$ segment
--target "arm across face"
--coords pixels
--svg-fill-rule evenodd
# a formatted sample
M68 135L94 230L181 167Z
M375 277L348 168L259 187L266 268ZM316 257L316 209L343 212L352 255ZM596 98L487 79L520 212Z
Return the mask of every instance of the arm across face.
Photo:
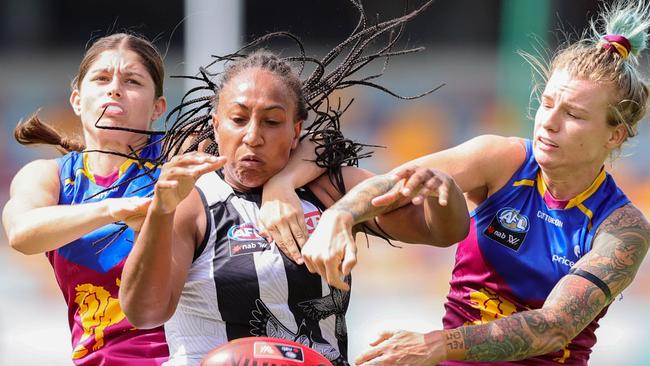
M264 185L259 220L261 230L260 234L275 241L276 245L290 258L299 264L303 263L300 250L306 241L308 233L304 220L304 213L295 189L302 187L317 178L324 173L325 169L317 166L314 162L316 155L314 151L315 145L311 140L305 139L299 143L298 147L293 151L287 165Z
M469 221L467 209L462 193L451 177L441 172L426 168L411 167L392 173L376 176L365 170L353 168L344 169L344 181L350 192L341 197L327 177L320 178L315 184L314 193L327 192L328 200L321 200L330 208L323 213L316 229L301 252L310 271L320 273L331 285L344 289L349 288L340 278L348 274L356 263L356 246L354 242L353 229L355 225L364 224L376 232L384 232L394 239L407 242L446 246L461 239L467 234ZM373 206L371 202L373 198L393 190L403 190L404 179L412 179L408 195L394 200L389 204L382 206ZM441 218L445 219L446 225L438 225Z
M121 306L128 319L135 327L145 329L161 325L173 315L179 300L192 260L197 243L201 241L207 218L203 209L203 204L195 185L198 178L205 173L219 169L225 162L225 158L219 158L203 153L191 153L172 158L168 163L164 164L154 192L154 196L143 225L124 267L119 296Z

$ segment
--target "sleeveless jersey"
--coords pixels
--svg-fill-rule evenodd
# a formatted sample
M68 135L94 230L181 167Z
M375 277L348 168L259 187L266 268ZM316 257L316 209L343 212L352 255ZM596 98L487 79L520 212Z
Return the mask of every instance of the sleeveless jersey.
M347 365L347 336L345 317L349 301L349 293L329 287L319 275L310 273L304 265L298 266L281 252L274 243L269 243L259 235L256 225L261 201L261 190L243 193L236 191L224 181L220 172L211 172L201 177L196 184L206 210L207 224L204 241L198 247L175 313L164 326L170 350L169 365L197 365L210 350L233 339L254 336L264 336L288 339L309 346L325 356L335 365ZM322 205L310 191L298 190L304 212L304 217L309 233L313 232L320 217Z
M57 282L62 291L68 307L68 317L72 338L72 358L75 365L159 365L169 356L162 327L149 330L137 330L127 321L117 299L123 266L133 244L134 231L120 221L97 229L76 240L46 254L53 268ZM127 159L119 169L117 181L107 188L97 183L95 177L87 168L87 153L72 152L57 159L60 178L60 188L59 205L72 205L99 201L104 199L134 196L152 196L153 185L160 172L149 163L142 167L136 160ZM143 150L139 155L143 158L155 159L160 154L160 146L156 144Z
M567 203L564 208L550 208L544 199L546 187L540 175L540 169L533 155L531 140L526 140L526 160L503 188L488 198L471 213L470 233L467 238L458 244L443 323L446 330L469 324L481 324L527 310L540 308L554 286L584 254L591 250L593 238L600 224L616 209L628 203L628 199L616 185L612 177L602 170L590 187ZM491 365L586 365L592 348L596 341L595 331L598 326L597 321L605 314L604 310L588 326L560 351L516 362L506 363L483 363ZM463 363L447 362L443 365L458 365Z

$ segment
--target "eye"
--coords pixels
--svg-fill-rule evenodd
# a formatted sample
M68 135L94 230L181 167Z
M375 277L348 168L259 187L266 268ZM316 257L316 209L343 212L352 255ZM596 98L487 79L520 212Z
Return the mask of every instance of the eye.
M238 125L244 124L246 123L246 119L242 117L236 116L237 117L232 117L231 120L236 124L240 124Z
M108 81L111 79L107 76L103 75L98 75L91 79L91 80L95 81L99 81L104 82Z
M128 79L127 78L126 83L136 85L142 85L138 80L134 79Z
M265 123L272 126L277 126L281 124L281 122L276 120L265 120Z

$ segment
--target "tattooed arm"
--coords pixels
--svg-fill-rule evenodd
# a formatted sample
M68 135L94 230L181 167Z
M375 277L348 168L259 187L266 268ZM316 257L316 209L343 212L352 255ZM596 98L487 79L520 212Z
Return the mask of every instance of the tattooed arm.
M310 271L318 273L332 285L347 290L347 286L340 277L349 274L356 261L356 248L352 232L354 226L363 223L375 231L404 242L421 243L442 246L447 246L460 240L466 236L469 229L469 217L466 204L462 193L451 177L442 172L427 168L409 167L385 175L373 176L367 171L351 168L344 170L344 179L347 187L354 186L342 199L327 177L321 178L311 188L329 209L322 214L318 226L305 245L302 252L305 263ZM407 194L387 205L375 208L371 203L372 199L391 190L406 190ZM407 186L402 187L403 178L408 180Z
M523 312L482 325L466 326L451 330L435 331L425 335L412 332L399 332L386 335L378 342L376 347L359 357L357 364L388 365L400 360L402 365L418 365L436 363L446 359L474 361L505 361L520 360L560 350L585 328L615 296L621 293L632 281L650 245L650 225L639 210L631 205L626 205L612 213L603 223L595 237L592 249L573 268L587 272L601 280L611 292L611 298L594 282L577 275L568 275L562 278L551 292L542 308ZM420 358L413 360L413 355L420 349L427 349ZM409 355L409 362L402 362Z

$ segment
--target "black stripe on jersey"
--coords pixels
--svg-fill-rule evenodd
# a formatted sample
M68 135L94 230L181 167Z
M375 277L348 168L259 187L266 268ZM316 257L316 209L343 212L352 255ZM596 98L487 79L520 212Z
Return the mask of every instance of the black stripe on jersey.
M303 187L304 188L300 188L295 191L296 193L300 198L312 203L313 204L318 208L321 212L326 210L327 208L313 192L309 188Z
M253 255L242 255L230 257L228 230L235 225L244 224L236 209L231 202L235 196L231 195L226 202L219 202L211 207L212 216L215 224L216 234L214 269L214 279L217 296L218 307L222 317L226 324L226 331L228 340L251 336L251 327L249 323L252 312L256 310L255 300L260 298L260 293Z
M196 187L201 199L204 209L206 217L206 226L204 232L204 237L202 241L195 249L195 250L192 262L196 261L196 260L202 253L204 251L209 239L210 235L211 224L214 219L210 213L210 209L208 206L207 200L204 194L200 188Z

